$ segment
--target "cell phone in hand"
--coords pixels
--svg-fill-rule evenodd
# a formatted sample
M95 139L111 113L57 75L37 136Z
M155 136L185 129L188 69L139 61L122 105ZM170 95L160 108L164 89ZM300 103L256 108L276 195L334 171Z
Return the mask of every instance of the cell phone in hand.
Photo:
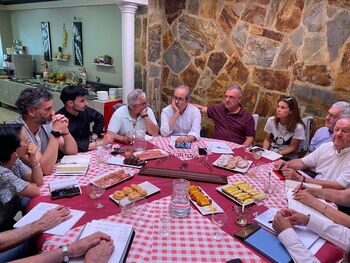
M180 143L175 143L175 148L190 149L191 147L191 142L184 142Z

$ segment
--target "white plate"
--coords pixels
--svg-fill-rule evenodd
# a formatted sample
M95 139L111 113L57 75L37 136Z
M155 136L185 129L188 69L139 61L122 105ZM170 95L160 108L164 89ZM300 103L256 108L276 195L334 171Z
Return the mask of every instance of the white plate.
M216 189L221 193L226 196L230 199L243 206L243 205L246 206L254 203L254 201L247 203L243 204L243 203L236 199L232 196L224 192L222 189L226 187L231 185L232 184L228 184L226 185L217 187Z
M253 162L253 161L249 160L245 160L249 163L248 164L245 168L238 168L236 167L232 169L227 168L223 166L221 166L217 164L218 160L220 160L224 156L226 155L221 155L217 160L213 162L213 165L220 168L232 171L234 171L242 173L246 173L250 167Z
M91 179L90 178L90 183L96 185L95 182L95 181L108 175L115 172L122 170L125 172L123 173L129 174L129 176L118 181L112 183L106 187L104 188L107 188L115 185L129 179L133 177L134 173L133 171L129 171L122 169L115 169L117 170L110 171L106 173L104 173Z
M132 153L134 154L134 156L138 157L139 154L146 152L158 151L163 155L161 156L155 157L151 157L143 159L140 158L140 160L145 161L153 159L156 159L166 157L170 154L162 149L150 149L152 150L148 150L136 152Z
M190 198L191 201L196 207L202 215L208 215L213 213L211 210L213 208L217 209L216 210L214 213L221 213L223 212L222 208L204 191L201 187L197 186L203 193L204 195L208 196L209 199L212 200L212 204L205 206L199 206L195 201Z
M160 191L160 188L159 188L153 184L147 181L146 181L139 184L138 185L143 189L147 191L147 195L143 197L147 197ZM119 200L115 199L113 196L113 194L109 195L109 197L119 205L121 202L124 206L133 202L127 198L129 197L124 197L123 199Z

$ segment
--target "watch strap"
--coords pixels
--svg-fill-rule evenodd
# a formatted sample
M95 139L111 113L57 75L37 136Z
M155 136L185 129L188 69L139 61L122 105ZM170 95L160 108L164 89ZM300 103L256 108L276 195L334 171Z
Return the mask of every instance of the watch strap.
M149 116L150 115L146 114L140 117L145 118Z
M62 248L63 256L63 262L65 262L65 263L70 261L70 259L68 255L68 245L66 244L64 244L60 246Z

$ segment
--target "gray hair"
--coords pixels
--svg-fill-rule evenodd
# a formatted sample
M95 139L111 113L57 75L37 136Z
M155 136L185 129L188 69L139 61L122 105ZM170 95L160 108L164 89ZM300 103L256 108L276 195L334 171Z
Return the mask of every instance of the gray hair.
M53 94L46 89L42 88L28 88L24 90L23 90L17 99L16 103L15 104L20 115L25 115L28 113L28 109L31 108L38 108L41 104L44 101L48 101L53 99Z
M331 106L333 107L341 109L341 114L340 116L346 115L350 115L350 103L343 101L339 101L335 103Z
M144 93L141 89L134 89L127 97L127 103L129 107L133 107L136 103L136 101L137 101L139 97L144 96L146 97L145 91Z
M227 90L232 91L230 90L235 90L239 91L239 95L242 96L242 90L240 86L236 85L234 85L227 87L226 90L227 92Z
M183 89L186 90L187 94L186 92L186 98L188 101L191 97L191 92L188 86L184 85L181 85L177 87L176 86L175 90L179 89Z

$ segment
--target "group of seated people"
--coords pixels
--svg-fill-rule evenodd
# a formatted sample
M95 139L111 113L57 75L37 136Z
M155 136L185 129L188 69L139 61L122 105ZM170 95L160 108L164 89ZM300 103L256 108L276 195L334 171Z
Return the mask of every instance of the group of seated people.
M35 232L24 227L13 231L14 215L20 210L25 211L27 200L40 194L38 186L43 185L43 175L50 174L60 155L89 151L108 144L114 141L125 144L130 144L132 131L143 130L152 136L178 136L177 142L192 142L200 139L201 121L201 114L207 115L214 123L213 138L229 141L246 146L251 146L255 138L255 124L252 115L241 105L242 91L239 86L231 86L226 89L223 102L206 107L201 105L190 103L191 93L187 86L180 86L175 89L171 104L162 110L160 128L151 108L147 106L147 97L143 91L136 89L127 96L127 104L120 107L115 111L109 123L107 132L103 134L104 120L102 114L87 106L87 91L79 86L69 86L63 89L60 97L64 105L56 114L53 110L53 95L45 89L30 88L23 91L18 98L16 103L20 116L7 124L0 124L0 139L1 143L0 162L0 263L29 255L16 252L19 250L28 252L25 241L68 218L70 214L63 208L56 209L36 222ZM324 188L320 190L309 188L297 192L295 198L319 210L336 222L350 227L350 217L330 207L320 204L314 196L325 198L341 206L350 206L347 196L350 182L350 105L346 102L336 102L329 110L326 120L326 126L318 130L311 142L310 153L301 159L293 159L287 162L276 162L285 177L289 179L320 184ZM277 103L275 116L268 118L264 130L266 134L262 147L274 151L288 158L295 158L299 145L305 138L304 124L301 118L297 101L293 97L281 96ZM71 257L85 254L86 262L95 257L106 258L113 250L113 245L109 237L100 233L74 243L69 247L74 251L75 245L80 248L79 253L72 252ZM295 224L310 224L313 218L300 222L293 217L302 217L294 211L282 211L276 216L274 225L278 233L282 233ZM50 256L49 262L62 261L62 249L35 256L44 258ZM301 176L296 169L313 168L318 176L312 178ZM9 237L17 237L10 241ZM93 122L92 131L90 127Z

